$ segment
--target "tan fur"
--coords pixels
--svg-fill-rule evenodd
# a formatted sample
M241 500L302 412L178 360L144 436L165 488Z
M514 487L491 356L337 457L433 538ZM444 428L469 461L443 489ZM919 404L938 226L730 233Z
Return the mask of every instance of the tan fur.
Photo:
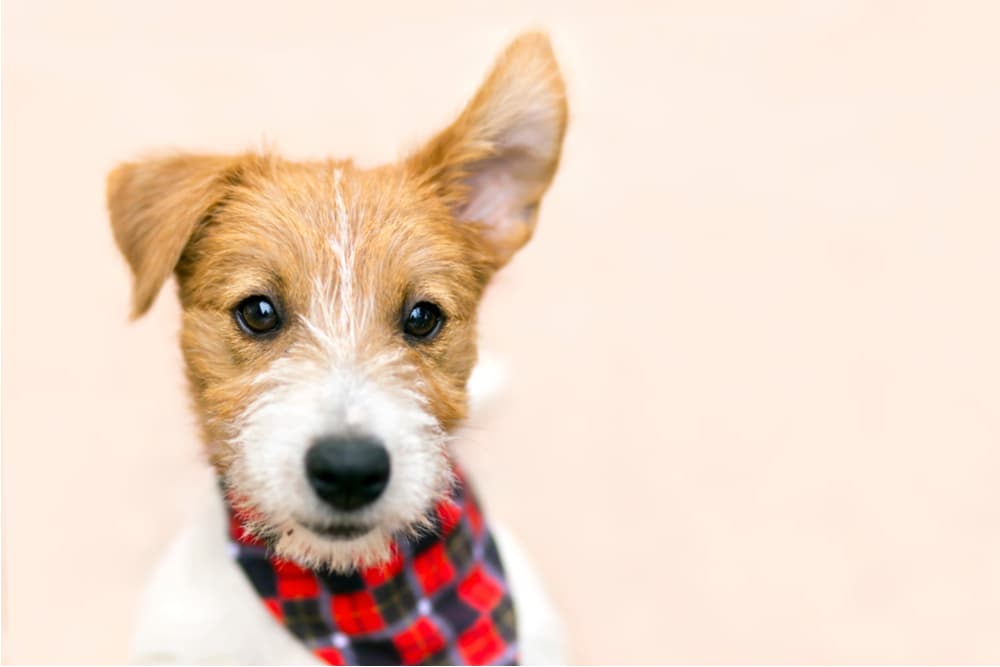
M225 203L197 230L177 268L184 319L182 343L195 400L202 414L208 443L224 442L229 435L225 430L253 396L255 379L274 359L312 352L308 334L291 313L307 313L318 276L337 277L337 267L326 238L335 233L333 175L337 163L296 164L269 157L245 169L241 183L227 189ZM473 226L456 225L446 210L403 172L390 168L362 172L342 163L341 187L359 249L354 280L366 290L354 297L375 303L375 317L360 333L362 355L374 355L387 349L402 353L423 379L432 410L445 430L454 426L465 414L464 386L475 360L475 309L494 262ZM262 342L249 338L232 323L231 308L252 293L278 296L288 325L273 341ZM440 335L428 344L409 345L398 332L405 304L425 299L439 303L449 318ZM334 290L327 298L341 298Z
M442 200L451 207L459 219L465 218L470 204L469 195L476 182L499 168L507 172L516 194L509 204L506 218L486 228L484 236L492 246L498 263L504 264L532 235L541 198L551 182L558 165L567 119L565 88L547 37L539 33L527 33L513 42L500 57L489 77L454 123L431 140L425 148L410 159L410 167L432 179Z
M114 237L134 273L133 315L145 313L171 271L175 272L183 311L182 346L193 400L212 460L222 473L240 453L231 449L241 414L268 386L259 380L276 360L319 355L307 322L315 302L351 315L352 358L398 357L393 373L416 387L442 430L449 433L466 415L466 383L476 358L476 308L489 279L532 235L540 200L556 171L566 120L565 91L546 36L528 33L508 47L477 94L455 122L407 160L366 171L344 161L292 162L273 155L204 156L183 155L120 165L109 177L108 201ZM234 323L233 308L250 295L268 295L278 305L285 326L272 338L250 338ZM440 334L433 341L413 343L401 336L403 311L421 299L437 302L447 317Z

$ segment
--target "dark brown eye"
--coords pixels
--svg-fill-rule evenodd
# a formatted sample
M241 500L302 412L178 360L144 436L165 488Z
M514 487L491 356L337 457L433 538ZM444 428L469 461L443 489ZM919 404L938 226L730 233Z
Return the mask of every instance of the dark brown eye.
M403 328L406 335L416 339L427 339L438 333L444 318L439 307L432 303L424 301L414 305L404 319Z
M277 330L281 324L277 311L271 300L264 296L257 295L247 298L238 305L235 310L236 320L243 330L252 335L262 335L271 333Z

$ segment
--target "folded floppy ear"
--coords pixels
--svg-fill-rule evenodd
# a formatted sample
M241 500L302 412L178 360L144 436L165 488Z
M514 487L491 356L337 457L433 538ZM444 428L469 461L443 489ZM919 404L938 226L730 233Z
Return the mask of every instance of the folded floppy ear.
M498 267L502 265L531 237L541 198L551 182L558 164L567 117L565 89L548 37L539 33L528 33L517 38L498 59L491 73L456 121L409 159L409 164L415 172L430 180L458 219L481 225L483 236L493 250Z
M171 157L121 165L109 174L107 186L107 202L115 241L131 268L134 280L132 318L140 316L148 310L167 278L176 266L187 243L199 222L207 216L214 205L223 197L226 185L231 182L241 160L237 157L180 155Z

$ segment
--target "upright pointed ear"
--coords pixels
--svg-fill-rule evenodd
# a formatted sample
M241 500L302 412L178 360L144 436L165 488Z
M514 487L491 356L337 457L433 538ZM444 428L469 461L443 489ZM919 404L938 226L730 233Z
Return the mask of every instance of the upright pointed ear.
M241 157L179 155L171 157L121 165L109 174L107 186L107 202L115 241L131 268L134 280L132 307L132 318L139 317L149 309L163 284L176 266L187 243L197 226L224 195L225 189L238 168Z
M407 161L411 168L431 182L459 220L481 224L482 234L494 252L497 266L502 266L532 235L541 199L552 180L558 164L567 118L565 87L548 38L542 33L528 33L519 37L507 47L476 94L454 123L436 136Z

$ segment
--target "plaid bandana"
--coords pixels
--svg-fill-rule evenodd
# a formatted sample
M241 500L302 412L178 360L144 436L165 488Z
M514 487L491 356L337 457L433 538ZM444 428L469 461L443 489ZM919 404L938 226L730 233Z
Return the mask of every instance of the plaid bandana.
M450 496L435 507L433 532L417 539L399 538L393 546L393 558L388 564L348 574L309 570L275 556L264 544L245 531L230 507L230 542L235 558L272 615L320 659L331 665L419 665L517 665L515 613L495 543L470 490L466 488L460 477Z

